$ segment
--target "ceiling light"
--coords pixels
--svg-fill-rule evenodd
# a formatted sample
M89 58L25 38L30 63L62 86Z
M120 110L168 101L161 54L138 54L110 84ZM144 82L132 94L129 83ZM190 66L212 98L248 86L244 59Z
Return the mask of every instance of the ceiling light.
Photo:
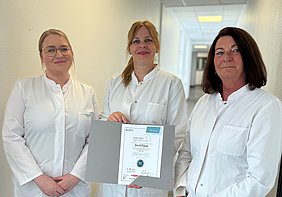
M198 16L198 21L201 22L221 22L222 20L222 16Z
M207 45L194 45L194 48L197 49L207 49Z

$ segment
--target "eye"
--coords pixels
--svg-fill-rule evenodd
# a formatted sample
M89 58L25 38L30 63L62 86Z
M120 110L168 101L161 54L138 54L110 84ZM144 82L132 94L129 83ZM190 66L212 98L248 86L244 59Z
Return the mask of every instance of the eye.
M148 44L153 43L153 40L150 38L148 38L143 41Z
M60 50L61 52L65 53L69 51L69 48L67 47L61 47Z
M135 38L132 42L132 44L139 44L140 42L140 40L136 39Z
M239 47L236 47L232 49L232 52L235 53L239 53L240 52L238 48Z
M48 47L46 51L48 52L46 53L55 53L56 52L56 48L50 47L49 48Z
M220 56L224 54L224 52L222 51L216 51L215 55L218 56Z

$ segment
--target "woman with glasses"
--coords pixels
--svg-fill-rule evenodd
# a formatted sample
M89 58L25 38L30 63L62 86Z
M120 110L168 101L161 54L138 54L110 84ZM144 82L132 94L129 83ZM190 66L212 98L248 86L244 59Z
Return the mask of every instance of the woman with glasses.
M127 66L121 74L112 78L108 84L106 95L104 102L104 116L110 121L129 123L151 124L164 125L175 125L175 130L174 149L176 154L183 141L187 124L187 108L182 84L179 78L171 74L161 70L155 61L155 56L159 53L160 45L158 34L154 25L148 21L138 21L133 23L128 33L128 39L127 50L130 56ZM108 197L112 196L119 197L135 197L142 196L151 197L155 196L162 197L167 197L169 191L150 188L142 188L132 184L127 186L123 185L106 184L102 184L99 190L99 197ZM188 165L189 158L185 152L186 157L179 157L179 162L183 164L176 165L180 168L175 169L175 175L176 185L181 186L185 186L185 175L183 174ZM185 141L183 146L187 145Z
M85 197L90 195L90 189L89 184L84 181L88 146L88 140L90 127L92 116L98 120L97 100L93 88L87 85L81 83L71 77L69 71L73 64L73 50L67 37L61 30L51 29L44 32L39 39L39 52L42 64L45 72L44 75L22 79L17 81L7 103L2 133L3 141L8 162L13 172L14 196L26 197L35 196L76 196Z

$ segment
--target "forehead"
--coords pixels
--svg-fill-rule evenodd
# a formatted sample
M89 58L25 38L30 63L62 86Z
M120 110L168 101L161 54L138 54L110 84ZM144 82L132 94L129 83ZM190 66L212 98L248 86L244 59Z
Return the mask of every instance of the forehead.
M68 45L68 44L67 40L63 37L59 35L55 34L51 34L49 35L45 38L43 42L43 46L53 46Z
M151 36L151 35L147 27L145 26L141 26L136 33L135 37L147 36Z
M232 46L236 45L236 43L233 38L232 36L223 36L219 38L216 43L215 48L227 46Z

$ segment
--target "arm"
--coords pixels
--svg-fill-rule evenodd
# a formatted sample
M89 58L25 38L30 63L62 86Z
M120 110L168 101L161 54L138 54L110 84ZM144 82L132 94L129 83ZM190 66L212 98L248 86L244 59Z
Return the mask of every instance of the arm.
M80 179L81 180L85 181L85 174L87 158L88 148L89 136L87 136L87 138L85 140L85 144L81 152L81 154L78 159L74 167L70 173L72 175ZM94 90L92 90L92 102L94 114L93 112L93 118L94 120L98 120L99 118L99 111L98 102L94 92Z
M231 185L222 191L214 195L215 197L232 196L236 197L239 196L265 196L272 188L275 182L276 177L278 172L278 166L280 161L281 155L282 129L281 125L282 115L282 110L281 103L278 99L273 101L269 101L257 114L253 121L247 146L247 156L248 168L246 174L246 178L242 182L235 184Z
M118 111L111 113L111 111L109 105L109 101L111 94L112 85L112 81L108 81L110 82L108 83L105 97L104 101L103 105L104 103L103 109L104 107L104 111L102 115L102 116L104 120L118 122L129 123L129 121L124 114Z
M2 132L2 136L5 150L7 159L11 169L13 173L18 181L20 185L22 185L31 181L35 178L43 174L36 162L28 147L25 145L25 141L24 137L25 133L24 126L24 118L25 104L23 98L23 88L21 83L17 82L13 89L11 94L7 103L3 125Z
M175 186L174 191L175 195L185 195L186 181L186 173L189 166L191 160L189 135L187 132L188 115L186 102L182 82L178 79L171 84L170 92L169 105L167 115L167 124L175 125L175 139L174 148L176 156L175 169Z

